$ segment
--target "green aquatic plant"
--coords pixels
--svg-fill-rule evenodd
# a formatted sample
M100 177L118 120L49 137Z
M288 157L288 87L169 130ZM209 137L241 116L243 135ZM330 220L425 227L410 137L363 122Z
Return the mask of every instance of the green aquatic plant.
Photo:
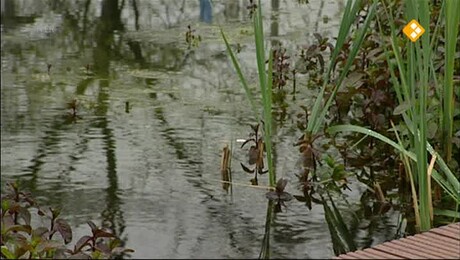
M412 42L405 40L405 46L401 47L400 37L396 35L395 19L391 5L384 5L385 17L378 17L380 31L383 38L382 24L385 20L390 26L390 38L391 48L394 54L394 60L386 53L386 57L391 75L392 84L399 104L394 112L402 116L404 124L397 129L408 129L400 134L402 138L397 134L398 144L393 143L392 146L398 145L400 151L411 151L411 153L403 152L406 171L410 175L417 230L425 231L432 227L433 213L431 182L432 177L453 200L458 206L460 199L458 191L460 187L458 176L455 176L445 161L450 161L452 137L451 127L453 123L452 109L454 97L451 91L453 77L452 73L455 56L455 40L458 34L458 18L452 16L459 16L453 10L459 7L456 1L442 1L440 11L436 17L438 22L434 24L430 18L433 7L426 1L409 1L405 3L406 21L418 20L425 31L418 41ZM442 142L449 140L450 145L444 147L445 160L434 150L429 142L429 128L432 118L428 112L437 106L438 110L447 109L439 121L443 123ZM436 53L436 43L440 40L437 33L439 31L440 21L444 21L446 29L445 33L446 45L450 46L445 54L445 74L438 73L433 64ZM430 86L434 86L437 91L445 94L440 96L444 98L444 108L441 101L438 105L429 99ZM428 152L432 155L432 160L436 162L438 167L429 171L428 164ZM431 33L433 27L435 33ZM415 192L417 186L419 192ZM447 6L453 9L446 8L443 6Z

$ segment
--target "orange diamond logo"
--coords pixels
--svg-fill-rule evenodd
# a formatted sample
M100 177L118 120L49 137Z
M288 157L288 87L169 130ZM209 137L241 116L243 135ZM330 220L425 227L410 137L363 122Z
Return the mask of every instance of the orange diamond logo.
M416 42L419 38L425 31L425 29L414 19L413 19L403 28L403 32L412 42Z

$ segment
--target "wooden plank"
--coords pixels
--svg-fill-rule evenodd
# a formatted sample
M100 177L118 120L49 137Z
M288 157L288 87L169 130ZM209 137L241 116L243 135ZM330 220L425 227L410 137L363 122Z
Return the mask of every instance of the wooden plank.
M406 239L414 240L415 241L425 244L430 247L434 247L435 246L441 248L446 251L452 252L453 253L457 253L455 249L450 247L442 242L437 240L430 237L424 237L420 235L414 235L416 236L407 237Z
M459 239L459 234L456 234L447 230L441 229L435 229L428 232L434 233L447 237L451 238L456 240ZM460 239L459 242L460 244Z
M429 248L424 246L409 244L411 243L404 242L400 240L393 240L395 241L388 242L388 243L397 245L401 247L406 248L410 250L415 250L422 253L427 257L432 258L445 258L445 254L444 253L439 251L434 248Z
M437 228L435 228L423 233L396 240L386 242L382 244L374 246L374 247L356 251L334 257L334 259L406 259L460 259L460 222Z
M376 256L377 258L382 259L403 259L405 258L395 255L385 252L380 251L373 248L366 248L368 249L364 249L363 251L371 254Z
M410 253L393 248L389 246L384 243L376 246L372 248L391 254L404 258L415 259L426 259L426 257L418 256L420 255L416 254Z
M356 251L356 253L363 257L365 259L380 259L382 258L375 255L376 254L372 254L370 253L365 251L359 250L360 251Z
M407 237L409 238L405 238L398 240L392 241L395 242L399 242L404 244L408 246L412 246L416 248L424 249L428 249L440 254L443 256L447 256L449 258L453 258L457 256L457 254L448 250L450 250L450 248L445 248L445 246L441 244L436 244L428 242L430 241L420 240L415 239L412 237Z
M443 241L445 244L450 245L458 245L459 243L459 241L455 239L450 238L438 235L438 234L433 233L429 232L426 232L422 234L419 234L425 237L430 237L439 240Z

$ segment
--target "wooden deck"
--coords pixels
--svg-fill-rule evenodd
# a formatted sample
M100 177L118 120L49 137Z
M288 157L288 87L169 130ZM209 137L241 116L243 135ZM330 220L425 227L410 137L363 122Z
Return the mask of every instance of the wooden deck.
M460 259L460 222L437 228L435 228L423 233L396 240L391 241L366 249L339 255L332 259Z

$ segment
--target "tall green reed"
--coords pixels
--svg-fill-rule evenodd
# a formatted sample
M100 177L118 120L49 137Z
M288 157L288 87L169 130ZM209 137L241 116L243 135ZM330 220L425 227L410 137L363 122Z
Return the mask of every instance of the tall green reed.
M263 122L264 130L263 138L267 154L267 163L269 171L269 183L273 188L276 184L276 175L273 164L272 152L272 112L272 79L273 55L271 51L269 53L268 72L266 72L265 65L266 58L265 57L266 50L264 44L264 39L262 11L260 0L259 0L257 10L253 16L253 23L255 42L259 84L262 101L262 108L263 114L262 119L259 115L259 111L256 99L250 88L226 36L221 28L221 34L236 71L238 75L247 97L250 102L254 115L259 122Z
M269 185L273 188L276 184L276 175L273 163L272 139L272 81L273 59L273 52L269 50L268 68L268 72L266 72L265 65L266 58L265 57L266 50L264 44L263 20L262 13L262 8L260 0L259 0L257 11L253 14L254 41L255 41L258 75L260 91L262 98L262 110L263 114L262 119L259 115L259 110L256 99L250 88L225 34L221 28L221 34L226 46L227 50L244 89L247 97L251 105L254 115L259 123L263 123L264 132L263 139L267 154L267 163L269 171ZM270 230L273 217L273 202L268 200L264 237L263 239L261 252L259 258L267 259L270 258Z
M435 51L434 39L430 32L430 13L428 0L407 0L404 8L407 22L415 18L425 28L425 32L418 41L414 43L405 38L406 55L400 45L400 36L397 36L396 23L391 11L382 2L387 18L386 22L391 26L391 32L389 37L394 58L385 53L391 76L391 80L397 97L400 108L405 107L401 113L404 123L410 132L408 148L397 135L399 144L394 142L385 136L360 126L344 125L329 127L328 132L333 133L341 131L353 131L372 136L392 146L401 152L406 171L410 174L416 220L417 230L428 230L432 224L431 176L457 204L457 209L460 202L460 183L442 158L432 147L428 142L427 131L428 88L430 84L435 84L438 88L445 86L439 92L444 93L443 98L444 110L453 111L453 99L452 80L453 60L455 56L455 41L458 30L458 15L453 10L458 7L458 1L446 0L445 17L440 16L438 20L445 18L446 26L446 51L445 55L446 65L444 77L436 74L432 62ZM451 141L453 117L451 113L442 113L444 144ZM430 178L427 159L428 151L436 160L438 171L434 168ZM453 210L434 210L439 214L447 216L459 216ZM445 148L446 160L449 160L451 151L451 142L450 147ZM385 17L378 17L380 31L383 39L381 27L381 21ZM415 186L419 188L415 195ZM395 70L399 71L399 76L396 75ZM436 85L437 81L445 83ZM439 30L436 26L435 31Z
M460 1L456 0L448 0L446 4L445 13L446 20L445 31L446 44L445 63L444 85L443 98L443 103L444 103L442 115L443 115L442 125L443 129L442 131L444 140L445 158L448 163L451 159L452 155L453 119L454 107L454 92L453 83L454 61L455 57L457 40L459 20Z

